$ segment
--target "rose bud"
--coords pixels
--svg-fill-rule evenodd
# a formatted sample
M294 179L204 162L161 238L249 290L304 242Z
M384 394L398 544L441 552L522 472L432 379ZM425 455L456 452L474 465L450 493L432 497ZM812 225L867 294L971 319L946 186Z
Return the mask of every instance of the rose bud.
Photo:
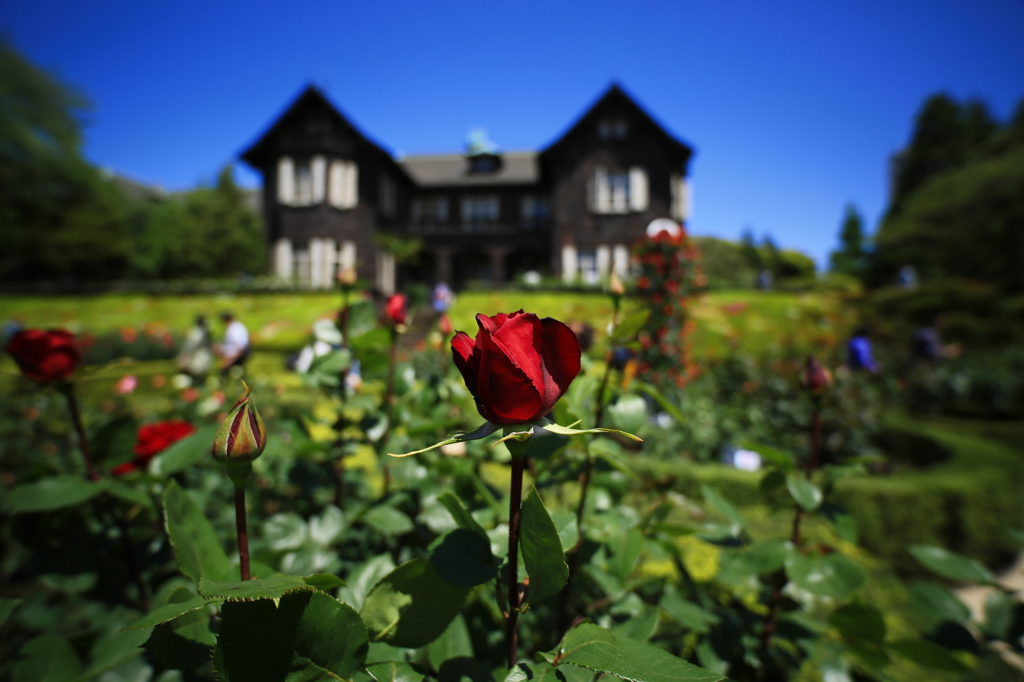
M243 382L245 391L224 420L214 440L212 451L214 458L224 463L249 463L262 453L266 444L266 429L250 395L251 389Z
M813 393L817 394L822 392L832 384L832 378L830 374L821 364L816 358L808 357L804 367L803 378L804 386Z
M28 329L19 332L12 337L6 348L26 377L40 383L46 383L66 381L74 374L81 362L81 351L73 335L69 332L62 330L49 330Z
M612 295L617 296L621 296L625 294L625 288L622 281L616 272L611 273L609 284L609 290Z
M551 318L540 319L534 314L520 311L507 315L502 313L492 317L481 314L476 316L479 328L475 341L463 332L457 332L451 343L454 360L475 400L480 414L492 424L508 425L534 421L548 413L580 371L581 350L576 336L568 326Z
M338 271L337 280L340 285L344 287L351 287L357 282L357 273L354 267L347 267Z
M396 326L407 324L407 300L405 294L396 293L391 296L386 303L385 312L387 319Z
M438 330L446 337L451 335L453 331L453 326L449 317L447 314L443 313L440 317L438 324Z

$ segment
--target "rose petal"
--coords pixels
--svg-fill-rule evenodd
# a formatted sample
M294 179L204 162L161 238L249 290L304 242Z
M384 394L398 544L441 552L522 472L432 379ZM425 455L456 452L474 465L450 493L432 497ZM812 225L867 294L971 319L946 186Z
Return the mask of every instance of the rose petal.
M466 333L461 331L456 333L451 342L454 362L463 376L468 389L475 399L479 400L477 392L477 372L479 358L474 356L476 349L476 344Z
M565 324L552 318L544 318L539 321L540 330L541 354L544 360L544 403L548 411L566 391L581 369L581 354L579 342L574 332Z
M482 416L494 423L511 424L526 422L538 416L542 406L542 397L530 377L511 360L493 340L490 333L482 329L477 336L477 351L480 355L480 362L478 374L478 403Z

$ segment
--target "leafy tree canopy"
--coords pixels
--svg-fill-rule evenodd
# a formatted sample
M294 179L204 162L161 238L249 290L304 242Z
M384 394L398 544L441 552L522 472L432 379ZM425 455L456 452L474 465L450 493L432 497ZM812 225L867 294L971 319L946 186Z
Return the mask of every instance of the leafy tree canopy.
M1001 126L992 122L982 104L971 102L961 105L944 96L935 96L923 106L911 144L900 163L893 199L876 237L871 276L874 284L888 283L900 267L912 264L924 279L959 277L987 282L1010 294L1024 292L1024 275L1019 267L1024 260L1024 101L1010 122Z
M840 232L840 248L830 254L830 271L847 274L858 278L862 277L866 267L867 251L865 245L865 237L862 218L858 210L852 205L847 205Z

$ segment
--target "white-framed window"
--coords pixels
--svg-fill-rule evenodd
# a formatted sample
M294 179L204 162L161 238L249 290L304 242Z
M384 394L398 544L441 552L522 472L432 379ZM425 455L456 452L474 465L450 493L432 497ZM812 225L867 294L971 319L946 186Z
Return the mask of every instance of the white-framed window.
M384 217L391 218L395 216L397 209L397 184L393 176L385 172L380 175L379 182L378 199L379 209Z
M310 158L296 158L294 168L294 185L293 204L299 205L312 204L313 188L312 164Z
M413 202L412 209L412 222L422 224L442 224L448 222L448 201L446 196L427 196L418 198Z
M471 195L463 197L461 207L461 215L464 229L471 231L497 222L500 214L500 201L497 195Z
M349 209L358 205L358 167L354 161L346 160L335 160L330 163L329 182L329 203L333 206L340 209Z
M687 179L680 173L673 173L670 179L671 200L670 211L670 216L677 221L684 222L690 218L692 193L690 185Z
M550 205L548 199L545 197L534 195L527 195L522 198L521 205L521 214L524 226L528 229L532 229L544 225L548 220L550 216Z
M646 172L640 166L627 169L612 169L599 166L595 170L592 182L591 208L596 213L623 213L645 211L648 205L648 181Z
M597 253L594 251L584 251L582 250L578 252L577 261L577 270L581 281L586 284L591 285L596 284L599 279L599 273Z
M601 119L598 124L598 135L601 139L610 140L624 139L627 135L629 130L628 122L624 118L618 117Z
M323 156L303 157L290 157L286 156L279 159L277 183L279 202L286 205L303 206L321 203L324 197L325 174L326 162Z

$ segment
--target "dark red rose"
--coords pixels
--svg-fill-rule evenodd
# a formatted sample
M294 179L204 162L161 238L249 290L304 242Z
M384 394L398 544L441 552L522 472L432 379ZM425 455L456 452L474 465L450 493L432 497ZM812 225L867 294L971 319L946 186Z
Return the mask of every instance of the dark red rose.
M135 459L116 466L110 471L113 476L120 476L137 471L145 470L152 458L178 441L192 434L195 430L194 426L184 420L170 420L141 426L137 432L137 441L134 447Z
M816 394L822 392L832 384L832 379L830 373L821 364L816 358L808 357L805 364L803 375L803 383L811 392Z
M7 352L11 355L25 376L37 382L45 383L68 380L75 372L81 361L81 352L73 334L63 330L48 330L28 329L15 334L6 347Z
M174 443L192 434L195 430L193 425L183 420L171 420L144 425L137 430L137 441L134 447L134 452L138 458L143 458L147 461L160 452L166 449Z
M405 325L407 322L407 300L405 294L396 293L391 296L386 303L385 312L388 319L395 325Z
M137 471L141 470L142 466L138 463L138 459L132 461L126 462L116 466L110 471L113 476L120 476Z
M442 335L447 336L451 335L453 328L450 318L446 313L442 313L438 323L438 328Z
M491 423L506 425L532 421L544 416L565 392L580 370L581 351L577 338L568 326L551 318L540 319L534 314L520 311L507 315L502 313L492 317L481 314L476 316L479 328L475 341L463 332L457 332L452 341L454 361L476 401L480 414Z

